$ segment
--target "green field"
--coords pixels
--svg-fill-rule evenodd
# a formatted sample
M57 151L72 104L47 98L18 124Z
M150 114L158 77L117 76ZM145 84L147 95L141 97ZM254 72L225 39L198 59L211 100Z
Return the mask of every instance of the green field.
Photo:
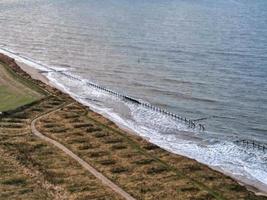
M0 64L0 112L11 110L23 105L30 103L39 99L43 96L43 95L27 86L26 85L21 79L17 78L15 74L9 71L4 65Z

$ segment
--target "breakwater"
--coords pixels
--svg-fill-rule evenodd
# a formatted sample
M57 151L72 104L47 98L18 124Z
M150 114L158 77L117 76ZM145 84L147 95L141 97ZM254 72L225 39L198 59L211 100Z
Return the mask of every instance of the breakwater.
M196 121L189 119L186 118L170 112L155 106L151 105L152 104L142 102L132 97L122 94L106 88L104 87L91 82L85 81L86 85L90 86L102 91L107 93L120 99L129 103L135 104L159 113L169 117L172 119L176 120L185 124L190 128L194 129L198 129L200 131L205 131L205 127L204 124L198 123ZM76 76L63 71L57 71L57 73L59 73L64 76L68 77L68 78L73 80L82 82L83 80Z

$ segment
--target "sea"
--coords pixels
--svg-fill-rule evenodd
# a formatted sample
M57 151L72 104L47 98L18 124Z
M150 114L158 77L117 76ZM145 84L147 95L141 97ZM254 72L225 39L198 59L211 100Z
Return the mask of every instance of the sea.
M95 111L107 117L122 127L173 153L189 157L231 176L244 184L253 186L267 193L267 0L120 0L0 0L0 51L16 59L40 70L52 83Z

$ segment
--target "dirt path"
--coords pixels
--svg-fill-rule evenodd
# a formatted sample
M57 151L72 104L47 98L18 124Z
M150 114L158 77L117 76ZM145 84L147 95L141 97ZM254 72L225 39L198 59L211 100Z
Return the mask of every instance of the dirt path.
M129 194L117 185L111 181L86 162L63 145L56 141L44 135L37 130L35 125L36 121L48 115L57 111L62 108L58 108L60 109L55 110L40 116L32 121L31 124L31 129L33 134L45 141L50 143L54 145L63 151L69 156L71 157L78 162L81 166L87 170L103 183L103 184L107 186L117 193L121 195L123 197L128 200L137 200L134 198Z

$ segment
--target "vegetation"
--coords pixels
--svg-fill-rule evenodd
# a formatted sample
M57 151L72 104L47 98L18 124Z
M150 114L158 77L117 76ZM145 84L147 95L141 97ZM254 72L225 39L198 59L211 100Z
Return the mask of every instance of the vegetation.
M124 189L137 199L194 199L198 200L217 199L266 199L263 197L258 197L241 186L232 179L201 164L193 160L180 156L169 153L139 137L126 133L108 120L89 110L81 104L75 103L49 115L41 119L37 124L38 129L49 137L58 141L66 146L93 166L114 182ZM57 122L57 127L46 126L46 122ZM58 134L57 129L66 130Z
M9 70L6 70L6 66L5 68L4 65L0 63L0 112L1 112L14 109L20 106L31 103L41 98L42 96L43 95L30 88L26 87L22 84L24 83L19 82L14 78L14 74L11 74Z
M12 76L18 76L15 80L8 77L8 73L1 66L0 79L0 95L10 94L10 99L8 103L0 99L1 110L13 109L19 106L35 101L35 103L1 116L0 118L0 199L96 199L111 200L122 199L119 195L106 186L66 154L52 145L32 135L29 123L38 116L56 110L37 121L37 129L47 136L61 143L70 149L108 178L114 182L137 199L153 200L157 199L184 200L191 199L198 200L221 199L239 199L262 200L267 198L257 196L252 193L232 179L193 160L177 155L172 154L152 144L141 138L123 131L113 123L76 102L68 96L54 89L23 76L16 70ZM14 100L16 92L21 95L25 95L25 99L18 102ZM46 98L42 98L45 94L42 87L50 93ZM36 89L38 85L42 86Z
M37 104L29 107L22 111L0 118L0 193L0 199L122 199L118 195L108 188L76 162L55 147L37 138L32 136L28 122L41 114L46 106L55 100L56 97L50 97ZM47 126L47 124L53 124L49 120L43 128L54 129L55 125ZM52 134L61 134L61 127L56 127L56 131ZM23 119L19 118L22 113L27 118ZM61 107L67 99L61 101ZM83 142L81 140L73 142ZM53 109L58 108L53 106Z

